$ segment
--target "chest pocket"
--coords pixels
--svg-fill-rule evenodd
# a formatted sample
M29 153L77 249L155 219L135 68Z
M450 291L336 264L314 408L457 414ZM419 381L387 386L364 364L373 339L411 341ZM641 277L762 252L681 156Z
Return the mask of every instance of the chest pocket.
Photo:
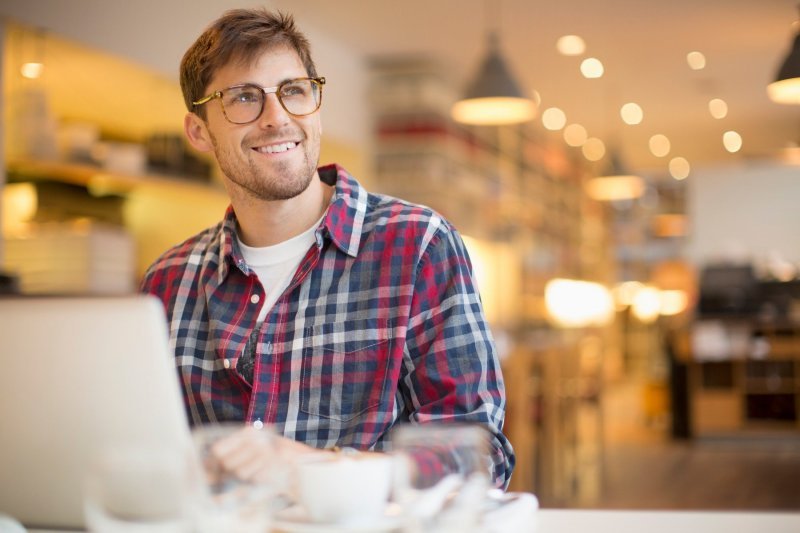
M389 366L391 329L387 322L357 320L323 324L305 328L300 394L300 410L310 415L341 421L348 421L379 405L386 389L386 379Z

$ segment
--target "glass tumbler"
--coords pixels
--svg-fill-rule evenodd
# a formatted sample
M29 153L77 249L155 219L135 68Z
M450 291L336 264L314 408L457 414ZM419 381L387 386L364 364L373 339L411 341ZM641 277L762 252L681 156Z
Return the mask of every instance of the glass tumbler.
M258 429L235 423L221 423L195 427L192 431L192 436L202 479L199 495L195 500L194 527L198 533L263 533L269 530L274 502L284 488L286 473L273 446L274 433L267 427Z
M406 425L397 427L392 434L392 453L396 460L395 473L394 500L401 508L408 525L407 530L442 533L451 531L461 533L479 530L480 514L486 502L491 484L491 474L492 468L489 433L481 427L474 424L439 424Z
M193 487L193 481L189 456L186 450L131 446L114 447L102 451L88 473L84 489L84 513L87 530L91 532L114 533L187 533L191 531L190 518L190 505Z

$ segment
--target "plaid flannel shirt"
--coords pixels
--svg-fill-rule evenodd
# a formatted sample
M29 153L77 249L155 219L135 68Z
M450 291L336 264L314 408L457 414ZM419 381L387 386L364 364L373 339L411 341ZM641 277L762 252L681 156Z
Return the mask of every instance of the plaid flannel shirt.
M431 210L382 195L370 194L342 168L333 164L319 169L320 179L336 188L315 240L290 283L258 329L256 320L266 291L244 261L235 238L236 219L231 206L221 222L165 252L146 272L141 289L162 298L170 325L170 338L189 416L193 424L232 420L270 424L281 434L318 448L342 446L373 450L388 449L390 428L397 423L473 422L487 427L492 436L495 483L506 487L514 464L514 452L502 432L505 398L501 370L473 280L470 261L460 236L447 222ZM252 384L237 369L237 361L249 350L255 354Z

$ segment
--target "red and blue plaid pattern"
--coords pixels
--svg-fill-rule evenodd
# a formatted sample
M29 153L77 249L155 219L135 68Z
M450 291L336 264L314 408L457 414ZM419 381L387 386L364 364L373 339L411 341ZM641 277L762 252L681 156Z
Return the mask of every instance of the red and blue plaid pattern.
M502 432L505 398L501 370L474 283L468 254L457 231L432 210L385 196L367 193L343 168L333 165L318 169L321 179L336 188L328 210L316 233L316 244L306 253L290 285L267 315L258 335L250 340L265 292L256 275L246 266L235 239L236 216L230 206L223 221L165 252L146 272L141 289L162 298L170 322L171 340L191 422L196 424L232 420L272 424L283 435L319 448L342 446L373 450L387 450L391 428L398 423L472 422L486 426L491 432L496 483L507 485L514 463L513 450ZM257 342L252 384L237 372L237 361L248 349L248 342Z

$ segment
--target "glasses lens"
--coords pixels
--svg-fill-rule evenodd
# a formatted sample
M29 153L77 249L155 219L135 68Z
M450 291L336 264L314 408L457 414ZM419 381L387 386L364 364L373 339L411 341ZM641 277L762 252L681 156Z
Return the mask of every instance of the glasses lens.
M259 87L246 85L245 86L227 89L223 92L222 101L223 109L228 120L234 123L241 124L251 122L257 119L261 113L264 99L264 93Z
M283 105L288 112L295 115L305 115L310 114L317 110L320 104L320 86L315 80L305 79L299 80L292 80L281 85L279 89L278 95Z

